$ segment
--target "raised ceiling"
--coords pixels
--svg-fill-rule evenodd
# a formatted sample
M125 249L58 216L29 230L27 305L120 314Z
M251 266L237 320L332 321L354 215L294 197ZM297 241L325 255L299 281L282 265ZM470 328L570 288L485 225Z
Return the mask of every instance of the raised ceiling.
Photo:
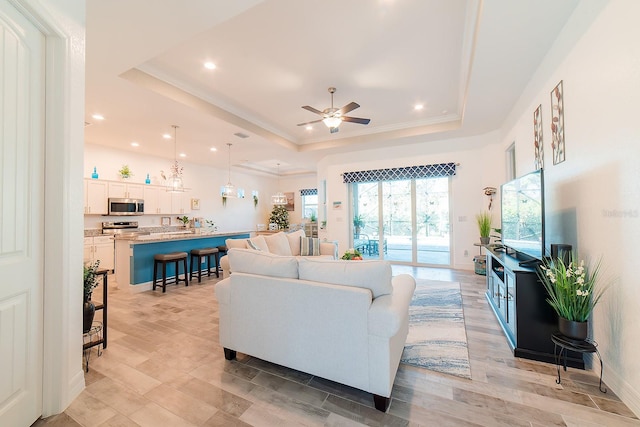
M264 0L191 0L187 2L158 2L154 0L88 0L87 5L87 51L85 139L89 143L173 158L174 145L161 137L174 124L179 125L178 150L186 154L186 161L224 168L227 163L226 143L233 142L234 164L248 170L274 171L278 162L284 175L315 171L315 164L323 155L386 145L434 141L454 136L483 133L498 128L577 4L577 0L358 0ZM369 125L343 123L334 135L320 122L310 130L296 124L320 118L301 107L306 104L321 110L330 106L329 86L336 86L335 107L354 101L361 105L348 115L372 119ZM208 60L216 64L214 71L203 67ZM103 114L105 121L94 120L93 113ZM237 138L236 133L246 134L249 138Z

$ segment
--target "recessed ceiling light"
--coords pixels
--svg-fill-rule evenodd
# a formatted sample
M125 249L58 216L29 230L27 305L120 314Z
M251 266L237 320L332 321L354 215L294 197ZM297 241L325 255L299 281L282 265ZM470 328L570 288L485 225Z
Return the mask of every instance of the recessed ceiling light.
M104 116L103 116L100 114L93 114L92 117L93 118L96 120L104 120Z
M216 147L212 147L211 146L210 151L215 152L217 151L217 148Z
M414 107L415 110L422 110L424 107L424 105L422 104L416 104Z
M306 130L313 130L313 126L309 125L307 127L306 125Z
M167 133L165 133L161 136L165 139L171 139L171 135Z
M216 65L212 62L205 62L204 67L210 70L212 70L216 69Z
M183 157L187 157L185 153L180 153L179 156L185 158Z
M131 146L136 147L140 146L138 145L140 144L136 142L132 142L131 145Z

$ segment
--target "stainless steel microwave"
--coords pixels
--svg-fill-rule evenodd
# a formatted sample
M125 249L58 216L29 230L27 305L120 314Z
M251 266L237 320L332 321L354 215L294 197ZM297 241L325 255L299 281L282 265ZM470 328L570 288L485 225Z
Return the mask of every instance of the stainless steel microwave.
M115 198L108 198L108 215L117 216L129 216L140 215L144 214L144 201L141 199Z

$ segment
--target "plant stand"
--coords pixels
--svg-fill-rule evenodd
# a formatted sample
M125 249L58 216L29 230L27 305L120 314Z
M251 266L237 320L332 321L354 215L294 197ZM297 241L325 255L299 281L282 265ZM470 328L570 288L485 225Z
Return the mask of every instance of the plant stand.
M603 393L607 392L606 387L604 390L602 385L603 363L595 341L589 340L575 340L567 337L558 332L552 334L551 340L554 342L554 349L555 361L557 369L557 376L556 383L561 385L560 367L560 363L563 362L563 366L565 373L567 369L567 365L566 361L567 357L567 350L570 350L581 353L595 353L598 357L600 364L599 390ZM559 346L559 352L557 351Z

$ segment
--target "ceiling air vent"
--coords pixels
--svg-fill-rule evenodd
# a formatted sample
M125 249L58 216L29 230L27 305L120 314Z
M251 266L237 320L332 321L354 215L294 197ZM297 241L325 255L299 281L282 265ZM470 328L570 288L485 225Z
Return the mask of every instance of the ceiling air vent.
M249 135L239 132L235 133L234 135L239 138L244 139L249 137Z

